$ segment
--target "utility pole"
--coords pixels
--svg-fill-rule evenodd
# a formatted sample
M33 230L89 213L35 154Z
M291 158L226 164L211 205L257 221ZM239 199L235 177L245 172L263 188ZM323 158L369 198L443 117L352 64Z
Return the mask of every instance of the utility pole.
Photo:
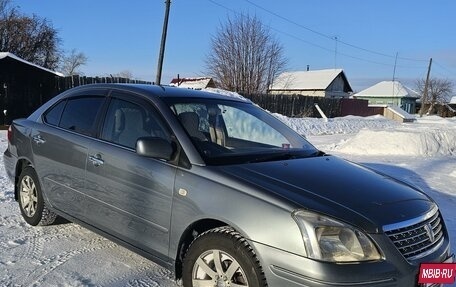
M394 66L393 73L393 83L395 80L395 76L397 63L398 55L398 51L396 54Z
M396 68L398 55L398 51L396 54L394 68L393 72L392 87L392 95L394 98L395 94L395 78Z
M336 36L334 37L335 43L335 49L334 64L334 69L337 69L337 54L338 50L337 52L338 48L338 37Z
M159 56L158 63L157 71L156 80L155 84L160 86L161 82L162 69L164 56L165 47L167 32L169 13L171 1L172 0L166 0L165 2L166 6L165 15L163 26L162 36L161 41Z
M431 68L432 62L432 58L430 58L430 62L429 63L425 85L423 93L421 100L421 106L419 114L421 118L424 112L424 106L426 99L427 101L428 95L429 81Z

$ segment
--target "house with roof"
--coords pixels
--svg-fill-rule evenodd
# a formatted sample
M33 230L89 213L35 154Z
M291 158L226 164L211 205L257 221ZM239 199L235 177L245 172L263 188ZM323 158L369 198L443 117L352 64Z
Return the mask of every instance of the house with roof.
M451 112L456 113L456 96L453 96L450 100L448 104L446 105Z
M0 124L6 124L15 118L28 116L30 112L35 109L55 95L55 88L56 78L61 78L63 74L50 70L27 61L9 52L0 52Z
M419 94L411 89L405 86L398 81L382 81L372 86L353 95L356 99L364 99L369 101L369 105L378 105L397 106L408 113L412 114L416 114L416 102L419 98Z
M279 75L268 90L268 94L300 95L316 97L339 98L347 98L353 91L345 74L342 69L326 69L322 70L285 72Z
M456 105L456 96L454 96L450 99L449 104L452 105Z
M212 78L208 77L185 78L178 78L180 77L176 78L173 78L170 84L172 86L178 86L178 87L191 89L200 90L207 88L216 88L215 82Z

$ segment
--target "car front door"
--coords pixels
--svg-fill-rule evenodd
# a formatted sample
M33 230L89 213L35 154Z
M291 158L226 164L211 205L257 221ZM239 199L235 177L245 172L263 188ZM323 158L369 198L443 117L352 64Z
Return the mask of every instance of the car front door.
M87 211L91 224L106 231L118 238L150 252L156 256L165 259L168 253L169 234L172 198L176 171L176 167L166 161L140 156L135 152L136 140L140 137L152 136L170 140L170 131L149 103L136 100L125 94L112 93L100 135L101 140L93 143L89 150L86 180L86 190L88 197Z

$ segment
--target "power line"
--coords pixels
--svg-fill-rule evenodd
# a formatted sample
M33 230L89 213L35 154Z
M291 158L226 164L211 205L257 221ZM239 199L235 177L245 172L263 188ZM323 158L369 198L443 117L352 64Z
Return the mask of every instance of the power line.
M444 70L454 76L456 76L456 68L453 68L453 71L452 71L438 62L434 60L434 64L436 65L440 68Z
M280 15L257 4L249 0L243 0L246 2L262 10L283 20L294 25L311 32L327 39L334 40L334 38L328 35L300 24L290 19ZM380 52L368 49L343 41L338 38L338 43L340 43L353 48L366 52L373 54L390 58L396 59L396 55L390 55ZM402 57L398 57L398 59L410 61L427 62L427 60L421 59L415 59Z
M295 35L275 28L269 25L264 25L272 30L309 45L331 53L337 53L337 54L345 57L372 64L390 67L394 67L394 63L387 63L368 59L357 56L355 56L328 48L310 41L306 40ZM334 41L334 37L323 33L303 25L263 7L249 0L243 0L246 2L280 19L329 40ZM380 52L364 48L341 40L338 36L336 42L362 51L392 59L396 59L396 56L390 55ZM243 16L243 14L222 4L221 4L214 0L207 0L213 4L223 8L238 15ZM425 66L396 65L397 68L406 69L415 69L426 70ZM397 57L398 60L427 63L428 60L422 59L417 59L405 57Z

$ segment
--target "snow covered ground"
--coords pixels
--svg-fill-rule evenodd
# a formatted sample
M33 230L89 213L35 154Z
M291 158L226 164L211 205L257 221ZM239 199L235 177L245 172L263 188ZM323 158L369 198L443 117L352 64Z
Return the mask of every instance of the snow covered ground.
M21 218L17 203L13 200L13 186L7 179L3 165L0 165L0 286L139 286L143 287L156 286L169 287L178 285L173 282L171 273L149 261L75 224L61 224L48 227L30 227ZM351 160L362 163L420 187L437 201L445 218L452 242L453 250L456 245L456 219L454 210L456 206L456 118L444 119L437 117L419 118L416 123L400 124L387 120L380 116L366 118L350 117L331 119L326 123L321 119L290 119L280 115L275 115L305 136L321 150ZM6 146L5 132L0 132L0 150L4 150Z

